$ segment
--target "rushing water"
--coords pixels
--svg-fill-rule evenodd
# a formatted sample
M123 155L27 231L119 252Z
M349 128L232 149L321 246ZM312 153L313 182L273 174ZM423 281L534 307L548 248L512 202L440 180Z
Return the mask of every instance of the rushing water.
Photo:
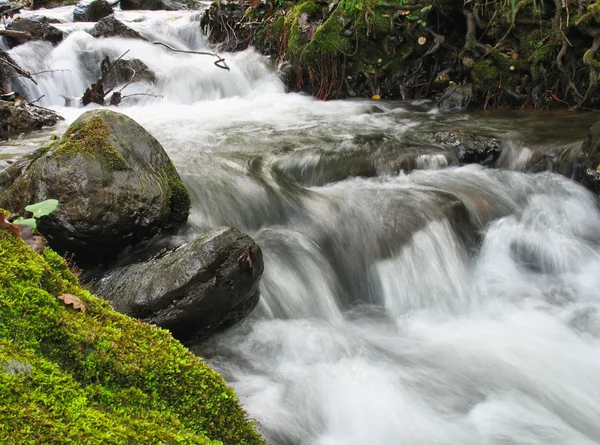
M236 389L249 414L260 421L263 434L274 444L362 445L503 444L600 444L600 214L596 198L570 180L552 173L525 173L540 152L552 162L579 145L595 116L540 113L441 114L427 103L319 102L303 95L286 94L271 65L254 51L226 55L230 73L215 68L210 57L177 54L146 42L118 39L94 39L84 32L93 25L68 23L70 7L50 12L70 35L56 48L34 41L11 50L12 56L29 70L68 69L41 77L38 88L24 79L17 87L31 99L45 95L41 103L59 111L68 120L57 128L3 146L9 157L32 149L51 134L61 131L85 109L64 107L65 98L76 97L99 75L99 65L105 53L114 59L129 48L128 56L140 58L157 74L157 85L132 84L123 93L148 92L161 97L133 96L119 109L145 126L164 145L192 194L193 204L188 227L181 236L190 238L219 225L232 225L250 233L264 249L265 262L261 302L252 315L238 326L192 349L213 364ZM199 13L121 12L117 16L147 37L181 49L204 50L207 44L199 32ZM504 153L498 163L504 169L488 169L477 166L456 167L456 154L432 142L434 132L446 130L472 131L504 139Z

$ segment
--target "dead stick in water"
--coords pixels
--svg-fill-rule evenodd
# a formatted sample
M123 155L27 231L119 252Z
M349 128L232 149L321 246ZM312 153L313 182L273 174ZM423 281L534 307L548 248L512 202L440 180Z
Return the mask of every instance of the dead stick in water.
M162 42L153 42L153 44L163 46L167 48L172 51L177 52L191 54L206 55L216 57L218 60L213 64L220 68L225 70L230 71L230 69L227 65L224 58L215 53L205 52L194 51L182 50L178 50Z

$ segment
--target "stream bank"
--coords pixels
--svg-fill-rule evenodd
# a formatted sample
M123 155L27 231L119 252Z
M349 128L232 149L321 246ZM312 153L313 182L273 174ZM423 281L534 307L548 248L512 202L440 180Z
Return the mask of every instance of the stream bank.
M467 2L451 0L386 2L371 0L350 0L332 1L308 0L243 4L239 3L214 3L203 18L203 28L212 43L219 44L226 51L240 50L252 45L281 64L284 81L291 91L304 91L320 99L359 97L412 100L417 99L440 99L457 85L470 85L460 107L503 108L543 108L596 109L600 104L597 92L600 73L600 61L596 55L600 42L600 2L571 1Z

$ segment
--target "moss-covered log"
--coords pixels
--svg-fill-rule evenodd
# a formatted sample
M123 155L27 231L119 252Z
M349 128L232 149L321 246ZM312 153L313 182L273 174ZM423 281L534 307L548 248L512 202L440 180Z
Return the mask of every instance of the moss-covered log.
M0 399L0 444L84 444L89 445L130 444L259 444L264 443L239 405L232 389L226 386L222 378L170 336L168 332L117 313L108 304L82 289L62 258L48 248L40 256L11 233L0 227ZM65 292L79 297L87 309L84 313L56 298Z

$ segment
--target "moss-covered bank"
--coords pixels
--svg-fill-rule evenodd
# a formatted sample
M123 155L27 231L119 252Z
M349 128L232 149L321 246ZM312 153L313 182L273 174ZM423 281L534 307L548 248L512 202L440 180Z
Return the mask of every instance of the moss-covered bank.
M7 230L0 228L0 444L87 444L262 444L262 440L239 406L235 395L222 378L170 336L168 332L117 313L108 304L82 289L61 257L48 248L40 256ZM65 292L78 296L88 308L83 313L56 298Z
M284 77L290 89L307 91L322 99L353 96L370 97L375 95L391 99L438 98L450 82L473 84L475 105L490 107L549 107L596 108L600 106L600 57L600 1L550 0L490 1L436 0L292 0L271 2L247 8L242 19L228 21L228 9L218 4L208 11L204 21L204 28L214 42L245 42L289 65Z

